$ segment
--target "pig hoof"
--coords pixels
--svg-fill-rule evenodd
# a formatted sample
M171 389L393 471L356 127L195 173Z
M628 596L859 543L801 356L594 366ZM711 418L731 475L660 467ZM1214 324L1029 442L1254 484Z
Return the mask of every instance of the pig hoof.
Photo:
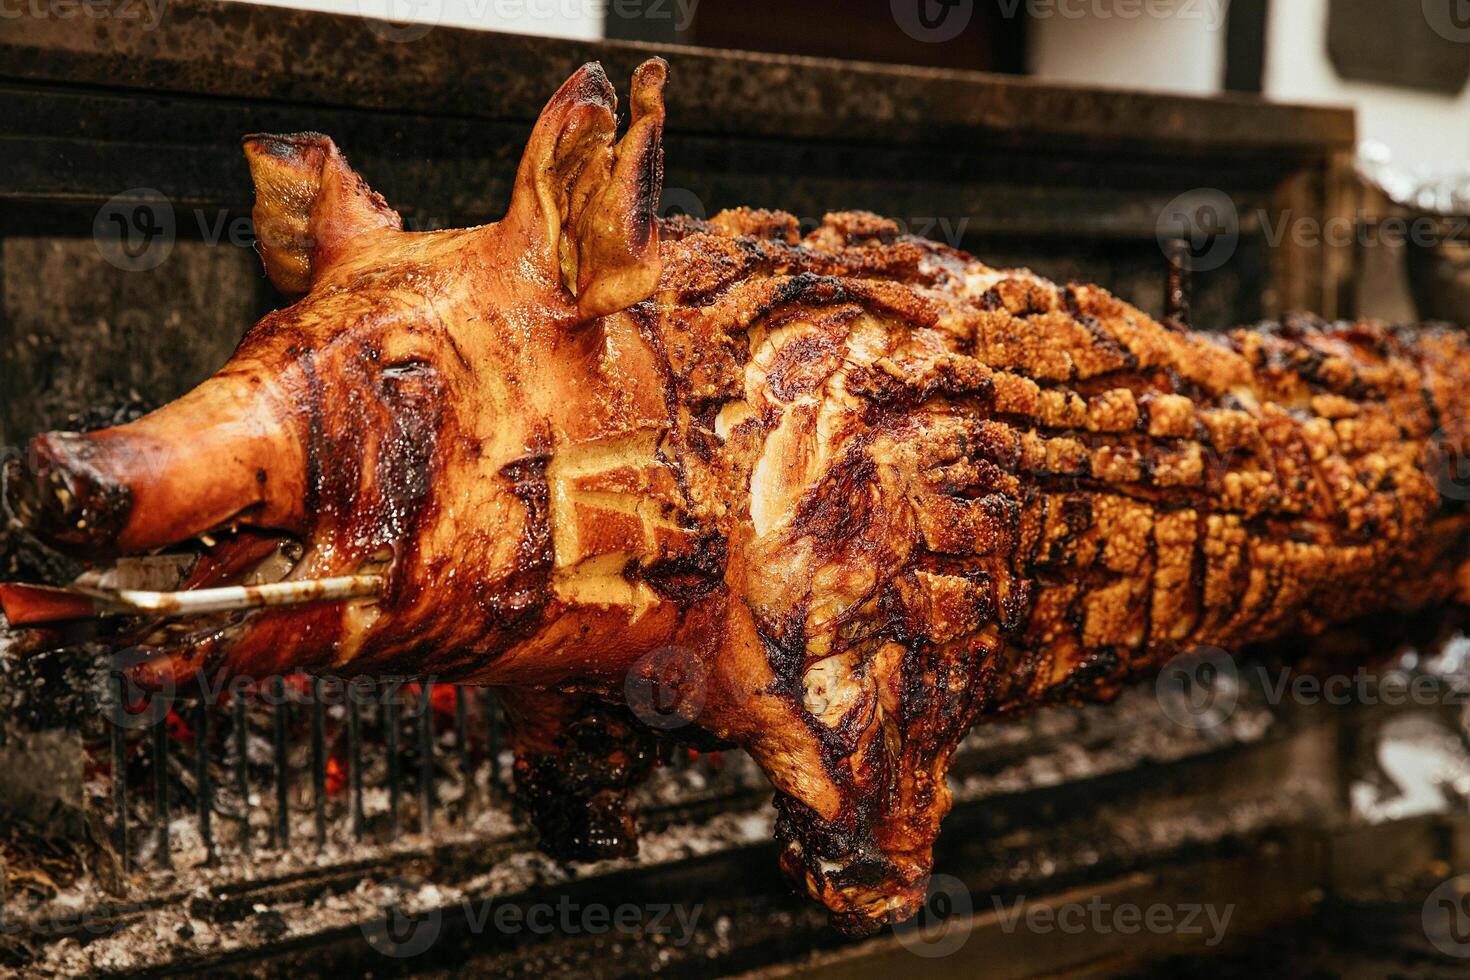
M622 720L597 713L580 720L559 738L558 751L524 756L515 760L516 799L539 832L542 850L560 861L589 861L636 856L638 848L636 822L628 799L631 789L647 775L654 761L651 741Z

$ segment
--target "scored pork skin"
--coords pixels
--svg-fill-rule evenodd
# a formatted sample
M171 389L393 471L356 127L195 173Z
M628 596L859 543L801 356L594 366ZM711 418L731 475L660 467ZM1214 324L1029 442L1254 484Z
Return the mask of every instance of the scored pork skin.
M790 717L769 707L746 718L731 709L728 731L777 779L785 869L854 929L916 907L949 795L943 778L953 749L977 717L1050 703L1108 698L1126 681L1203 644L1235 652L1256 640L1318 632L1329 624L1385 608L1407 610L1457 595L1464 578L1468 523L1455 482L1470 432L1470 346L1456 329L1322 323L1303 317L1214 336L1167 327L1094 285L1059 286L1024 271L995 270L953 249L900 236L892 222L866 214L834 214L801 241L789 215L743 211L721 214L665 249L666 273L653 302L630 310L653 335L680 393L674 432L691 501L727 542L726 587L749 609L762 654L750 688L788 692ZM778 733L811 730L787 745Z

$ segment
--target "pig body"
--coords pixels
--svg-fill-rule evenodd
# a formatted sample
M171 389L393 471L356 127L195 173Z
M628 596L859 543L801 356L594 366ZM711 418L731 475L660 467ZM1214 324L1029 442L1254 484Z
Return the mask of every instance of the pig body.
M189 587L239 580L289 541L301 551L280 574L299 579L373 571L387 584L376 597L247 613L156 638L146 677L220 667L258 677L290 670L421 675L498 687L510 714L520 794L553 852L580 859L631 853L635 839L626 793L648 771L655 736L744 747L776 785L783 869L852 932L908 917L922 904L934 839L951 800L944 776L955 747L977 718L1054 702L1104 698L1181 651L1313 632L1355 615L1458 597L1468 523L1442 482L1470 441L1470 351L1458 333L1308 321L1209 337L1159 323L1101 290L993 268L864 213L833 214L804 238L790 215L738 209L704 221L657 222L663 64L639 69L628 135L614 142L612 91L591 65L555 95L534 131L505 220L477 229L411 235L321 135L250 139L262 256L275 283L300 300L257 323L219 376L129 427L37 437L31 470L10 481L17 513L52 542L91 556L164 548L204 531L227 537L200 558Z

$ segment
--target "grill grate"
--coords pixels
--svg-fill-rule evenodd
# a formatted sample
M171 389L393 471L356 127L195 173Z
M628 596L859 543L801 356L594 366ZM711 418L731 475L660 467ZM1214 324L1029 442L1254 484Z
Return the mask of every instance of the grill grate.
M191 811L204 866L218 866L224 851L249 859L261 844L286 852L297 835L309 836L318 852L327 848L338 826L356 842L372 836L369 769L378 754L386 807L378 806L388 844L403 838L409 813L416 808L415 831L430 835L438 821L467 826L482 810L499 807L510 798L504 783L502 715L492 690L464 687L292 676L274 679L263 687L269 703L249 690L233 690L217 699L201 698L139 730L125 723L107 726L105 804L113 824L111 838L124 874L131 873L152 842L152 865L172 871L180 843L175 815ZM116 705L126 705L126 680L115 674ZM310 752L303 764L291 747L309 739ZM145 750L149 776L139 779L139 752ZM439 791L447 777L458 793L446 799ZM435 691L453 690L447 708L437 701ZM310 810L309 820L292 819L303 805ZM270 811L266 820L254 821L263 807ZM296 703L292 692L305 696L306 704Z

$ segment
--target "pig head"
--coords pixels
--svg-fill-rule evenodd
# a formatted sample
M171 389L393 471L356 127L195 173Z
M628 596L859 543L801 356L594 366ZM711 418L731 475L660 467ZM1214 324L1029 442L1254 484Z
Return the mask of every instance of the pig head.
M294 546L276 570L298 580L375 570L386 578L382 594L368 599L227 616L158 646L149 670L179 674L221 660L235 671L260 677L292 669L423 674L443 679L548 682L599 664L659 626L656 612L631 629L629 612L650 613L654 595L609 561L605 582L577 583L583 589L616 588L628 602L596 605L608 614L576 617L577 644L565 644L556 623L585 596L559 590L550 510L578 505L551 499L547 470L563 451L618 435L635 444L663 422L663 382L642 339L626 323L602 318L650 295L660 270L654 213L661 184L663 62L642 65L633 81L631 126L615 141L616 98L600 67L588 65L563 84L535 125L504 220L474 229L413 233L351 167L330 139L316 133L247 137L244 145L255 187L258 248L271 281L295 302L255 323L225 366L193 391L132 424L89 433L45 433L31 443L28 468L8 481L13 510L40 537L88 559L208 541L189 588L267 575L256 563L285 541ZM618 541L620 562L652 561L654 555ZM638 446L650 471L658 464L651 444ZM588 515L589 533L617 533Z
M133 423L91 433L42 433L6 482L12 511L42 540L92 562L162 550L198 553L182 589L375 572L385 584L375 597L146 624L127 639L146 656L132 671L140 682L184 688L199 670L263 679L294 670L403 676L504 686L525 801L566 857L625 853L634 845L622 792L649 767L646 738L624 713L591 710L580 695L539 693L559 686L620 692L633 661L674 638L680 610L666 596L687 586L704 536L684 506L676 474L658 445L667 426L666 377L636 319L619 313L654 292L661 269L655 213L662 182L664 61L642 64L632 79L630 124L618 140L615 95L600 65L585 65L555 93L534 126L504 219L478 228L412 234L323 134L253 135L243 142L255 188L258 249L272 283L295 301L251 326L228 363L193 391ZM618 735L591 779L563 771L588 766L563 750Z

